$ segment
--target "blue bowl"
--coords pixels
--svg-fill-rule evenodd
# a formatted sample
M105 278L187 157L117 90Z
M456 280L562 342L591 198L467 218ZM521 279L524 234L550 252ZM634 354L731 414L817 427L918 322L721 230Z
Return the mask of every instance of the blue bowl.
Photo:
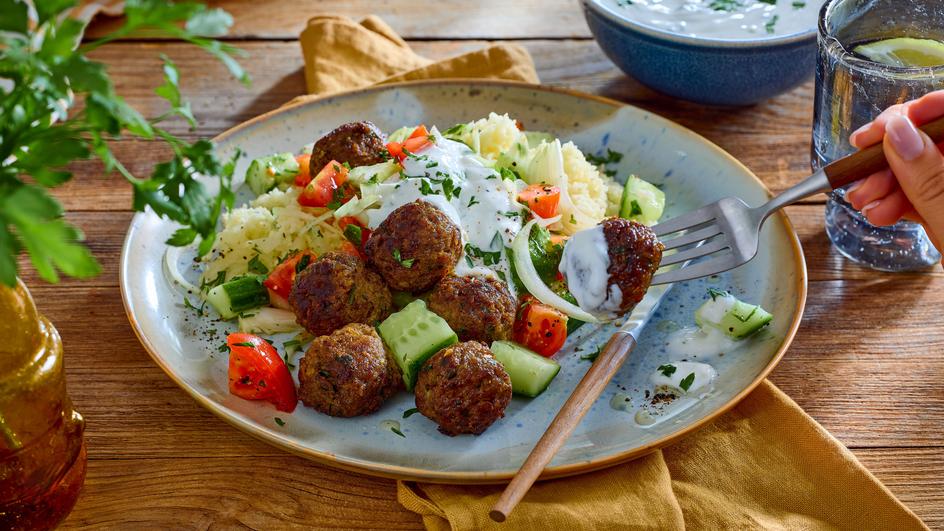
M608 57L626 73L648 87L671 96L700 103L733 106L754 104L794 88L809 78L814 70L817 46L815 24L806 32L770 38L729 40L687 36L647 26L629 19L599 0L582 0L583 9L589 26L597 41Z

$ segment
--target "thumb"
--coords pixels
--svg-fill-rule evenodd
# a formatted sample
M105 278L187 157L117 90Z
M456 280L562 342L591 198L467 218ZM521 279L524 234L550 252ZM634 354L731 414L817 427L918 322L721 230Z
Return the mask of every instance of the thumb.
M896 115L889 118L885 130L884 149L889 165L908 199L924 220L936 244L940 243L944 237L944 157L935 144L925 133L917 129L909 119L902 115Z

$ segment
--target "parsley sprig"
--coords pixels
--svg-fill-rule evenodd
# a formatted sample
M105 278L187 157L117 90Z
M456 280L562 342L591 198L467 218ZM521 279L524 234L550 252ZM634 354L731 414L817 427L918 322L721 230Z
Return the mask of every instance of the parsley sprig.
M107 174L117 170L133 187L133 209L141 211L148 207L181 226L166 243L182 247L200 238L199 253L206 254L215 240L217 220L224 207L232 207L234 196L230 187L236 159L221 161L208 140L188 141L174 136L160 124L174 117L185 120L193 129L196 123L189 103L180 96L178 68L169 58L163 57L163 83L154 92L169 104L168 110L155 118L145 118L117 94L104 64L91 60L86 54L115 40L134 34L174 37L193 44L221 60L235 77L248 84L248 77L234 58L240 50L212 38L226 34L233 18L226 12L195 3L164 0L127 0L124 24L97 40L82 42L86 24L64 15L75 4L74 0L0 0L0 77L7 81L0 84L0 283L14 285L17 274L17 255L25 250L38 274L46 281L57 282L61 275L84 278L99 274L101 267L83 243L83 233L63 219L62 205L47 192L72 178L68 167L73 161L94 158L101 161ZM172 149L172 159L156 164L149 179L136 176L114 155L113 142L128 137L164 143ZM220 191L213 195L196 176L216 177Z

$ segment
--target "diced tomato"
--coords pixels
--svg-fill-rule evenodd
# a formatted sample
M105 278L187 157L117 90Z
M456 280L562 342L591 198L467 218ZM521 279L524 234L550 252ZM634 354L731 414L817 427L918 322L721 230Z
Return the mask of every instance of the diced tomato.
M281 262L270 272L267 278L263 281L263 285L269 289L270 297L270 302L275 302L276 307L284 307L278 303L282 300L286 301L284 308L288 307L287 300L298 272L302 271L315 260L316 256L312 253L308 251L304 251L295 254ZM272 297L274 293L278 298Z
M228 335L227 342L230 352L228 372L229 390L231 394L249 400L264 400L274 404L277 410L291 413L296 408L298 400L293 379L285 363L274 347L262 338L252 334L234 333Z
M408 153L417 153L432 145L426 125L420 125L413 131L407 139L402 142L389 142L386 147L391 156L401 162L405 159Z
M532 210L536 215L546 219L554 217L557 213L558 206L560 199L560 190L558 187L544 184L534 184L528 186L518 194L518 201Z
M347 181L348 173L348 168L336 161L332 160L322 168L316 176L307 183L298 198L298 202L303 206L320 207L326 207L337 201L339 206L354 196L351 187L344 186Z
M338 220L338 226L349 241L362 250L373 231L369 229L355 217L351 216L346 216ZM352 227L350 230L348 227Z
M567 323L568 317L563 313L539 301L531 295L524 295L513 329L513 340L533 351L545 357L549 357L556 353L564 344L567 338Z
M340 252L363 259L367 259L365 255L360 249L358 249L355 245L348 241L343 241L337 251Z
M294 180L295 186L304 187L313 179L310 172L310 166L311 154L303 154L295 157L296 161L299 166L299 171Z

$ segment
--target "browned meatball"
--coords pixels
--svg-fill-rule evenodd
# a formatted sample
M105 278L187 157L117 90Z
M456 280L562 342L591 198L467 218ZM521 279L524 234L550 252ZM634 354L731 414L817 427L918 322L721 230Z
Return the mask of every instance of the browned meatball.
M509 339L515 319L517 303L504 283L494 278L476 275L462 276L449 275L442 279L431 292L427 301L430 309L445 320L462 341L477 340L488 344L497 339Z
M461 230L446 214L428 202L418 200L396 208L373 232L365 247L365 251L372 264L392 289L416 293L429 289L453 270L462 253Z
M462 434L480 434L499 418L503 417L504 411L511 399L512 391L510 379L505 370L483 343L470 341L453 345L440 351L429 359L420 370L415 390L416 406L421 413L437 423L441 432L451 436Z
M622 294L619 314L631 311L642 300L661 261L664 246L658 240L654 232L647 226L638 222L619 218L608 218L601 222L608 247L608 254L610 259L608 284L618 286Z
M354 323L345 326L331 334L314 339L299 365L299 397L305 405L332 416L349 417L367 414L377 410L383 402L396 392L402 381L398 368L387 353L382 340L371 326Z
M316 259L311 265L298 274L289 296L289 302L299 324L315 336L328 334L349 323L365 323L371 325L386 318L392 311L392 298L389 290L377 273L369 269L361 259L346 253L329 252Z
M382 162L387 158L384 137L383 133L373 124L365 121L344 124L323 136L315 143L310 160L310 166L312 174L316 173L332 160L342 163L346 162L353 167L375 164Z

